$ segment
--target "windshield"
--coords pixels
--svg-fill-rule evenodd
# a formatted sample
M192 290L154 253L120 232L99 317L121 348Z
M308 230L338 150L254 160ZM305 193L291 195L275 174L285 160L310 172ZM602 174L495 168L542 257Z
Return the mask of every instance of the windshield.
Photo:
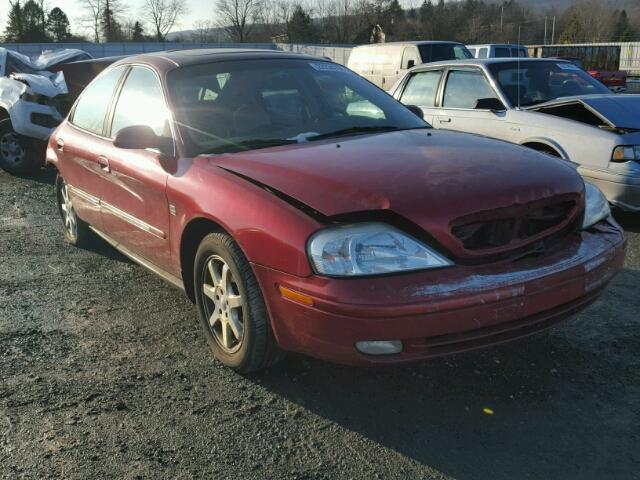
M473 54L462 44L451 44L446 43L442 44L424 44L418 45L423 63L451 60L464 59L469 59L474 58Z
M173 70L168 77L168 90L171 94L177 123L190 156L208 153L225 153L284 144L310 141L339 136L428 127L426 123L387 94L341 65L320 61L290 60L257 60L209 63Z
M563 97L593 94L611 93L602 83L593 78L586 72L571 62L540 61L510 62L489 64L489 70L513 106L530 106Z

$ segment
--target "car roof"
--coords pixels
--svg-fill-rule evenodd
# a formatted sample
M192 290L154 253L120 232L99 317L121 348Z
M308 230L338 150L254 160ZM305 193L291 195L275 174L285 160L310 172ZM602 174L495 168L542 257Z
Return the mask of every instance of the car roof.
M443 66L480 66L494 64L520 62L520 63L531 62L560 62L571 63L563 59L543 58L533 58L511 57L505 57L503 58L469 59L459 60L450 60L426 63L417 66L410 69L413 71L432 68L432 67Z
M404 41L390 42L361 45L354 47L354 49L359 48L371 48L385 46L389 45L393 46L410 45L439 45L444 44L461 45L465 45L461 42L451 41L436 41L432 40L426 41Z
M119 61L114 65L129 64L145 64L150 65L162 72L185 66L203 64L221 61L230 61L260 59L304 59L327 62L326 58L317 57L295 52L286 52L278 50L262 49L218 48L192 49L172 50L148 53L126 57Z
M526 49L525 45L518 44L496 43L492 43L488 44L473 44L467 45L468 48L489 47L493 46L494 47L504 47L517 48L521 48Z

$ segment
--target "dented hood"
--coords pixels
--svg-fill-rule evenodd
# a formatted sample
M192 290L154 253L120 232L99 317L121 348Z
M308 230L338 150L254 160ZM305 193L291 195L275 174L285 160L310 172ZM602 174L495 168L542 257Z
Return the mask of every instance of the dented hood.
M519 205L559 195L580 194L584 188L582 180L570 164L522 147L471 135L424 129L361 136L329 141L321 141L210 157L210 162L277 190L327 216L374 210L390 210L419 226L443 243L447 243L451 221L475 213Z
M640 130L640 96L636 95L606 94L594 95L562 98L532 107L532 110L575 102L582 103L587 108L599 116L612 127L623 129Z

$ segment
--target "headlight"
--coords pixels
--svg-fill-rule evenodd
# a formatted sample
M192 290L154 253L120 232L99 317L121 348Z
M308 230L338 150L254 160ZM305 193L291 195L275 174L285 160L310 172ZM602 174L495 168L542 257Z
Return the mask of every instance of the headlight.
M311 237L308 246L310 260L317 273L333 276L354 276L377 275L398 272L444 267L454 265L448 259L406 234L388 225L381 223L362 223L357 224L327 228L318 232Z
M633 145L629 146L619 146L614 149L612 156L612 162L620 163L634 160L636 161L640 161L640 145Z
M582 228L586 229L606 218L610 215L610 209L608 201L598 187L588 182L585 182L585 213Z

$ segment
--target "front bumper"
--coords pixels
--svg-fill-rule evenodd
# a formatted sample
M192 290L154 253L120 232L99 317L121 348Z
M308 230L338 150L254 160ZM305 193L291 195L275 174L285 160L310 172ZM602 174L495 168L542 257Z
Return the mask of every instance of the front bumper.
M59 124L63 119L59 112L52 106L46 105L20 100L13 105L10 111L10 115L12 126L15 132L25 136L45 141L49 136L54 128L35 124L32 120L32 114L39 114L49 116Z
M614 168L610 168L603 170L599 170L588 168L582 166L578 167L578 171L587 182L591 182L599 188L610 203L623 210L634 212L640 211L640 163L632 161L622 164L611 164Z
M621 228L610 218L541 255L517 261L478 266L458 266L445 269L390 276L354 279L334 279L315 276L300 278L258 265L253 266L263 291L277 340L281 348L336 362L359 365L400 363L473 349L525 336L543 329L578 312L598 297L609 281L623 266L626 244ZM404 350L398 354L379 356L364 355L355 349L356 342L373 340L402 340ZM312 297L312 306L284 298L279 294L279 285Z

